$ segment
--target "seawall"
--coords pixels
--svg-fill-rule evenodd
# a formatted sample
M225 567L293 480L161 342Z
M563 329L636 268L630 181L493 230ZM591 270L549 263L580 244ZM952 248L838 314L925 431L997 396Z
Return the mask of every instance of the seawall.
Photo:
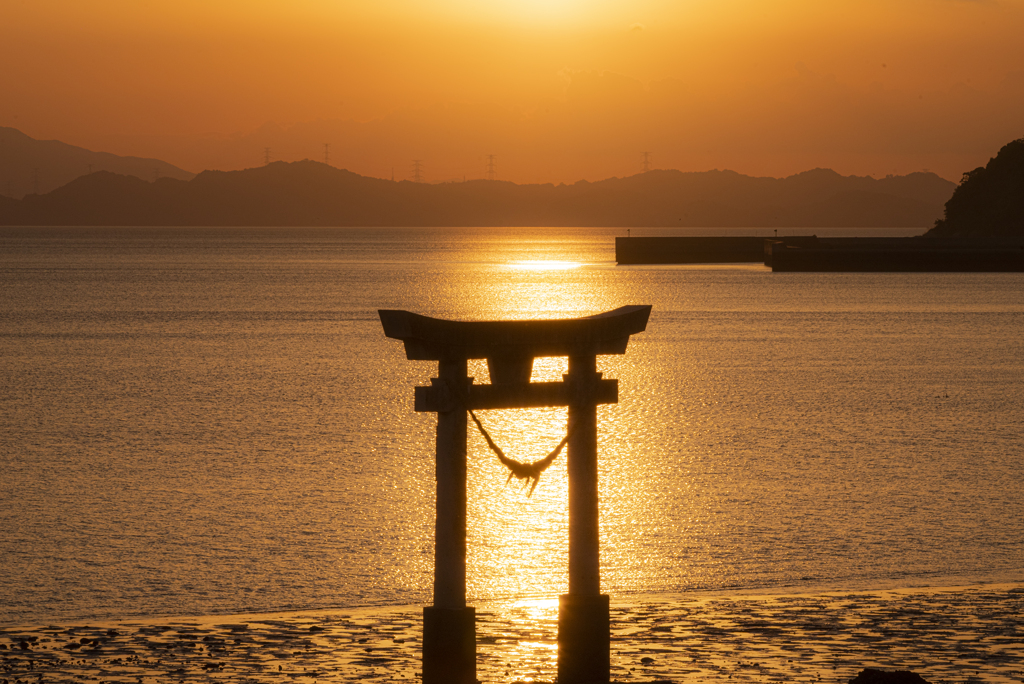
M765 237L736 236L738 237L617 237L615 241L616 262L623 265L658 264L764 262Z
M820 238L812 235L771 238L747 236L729 237L616 237L616 262L621 265L727 263L762 263L779 272L1024 272L1024 238L927 238L922 236L894 238Z
M899 238L818 238L813 236L765 241L765 263L775 272L1024 272L1024 239L990 239L974 238L938 239L921 237Z

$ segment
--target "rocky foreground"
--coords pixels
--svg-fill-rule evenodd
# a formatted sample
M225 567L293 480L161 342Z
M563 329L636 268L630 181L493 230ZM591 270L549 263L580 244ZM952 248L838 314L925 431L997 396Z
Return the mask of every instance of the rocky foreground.
M955 682L1024 682L1024 583L953 588L788 596L658 597L613 605L612 678L619 682L849 682L866 668L913 671L932 684ZM48 682L401 682L418 680L421 621L419 608L313 611L289 614L151 619L68 625L0 627L0 684ZM544 600L478 606L478 678L483 682L553 682L556 674L557 601Z

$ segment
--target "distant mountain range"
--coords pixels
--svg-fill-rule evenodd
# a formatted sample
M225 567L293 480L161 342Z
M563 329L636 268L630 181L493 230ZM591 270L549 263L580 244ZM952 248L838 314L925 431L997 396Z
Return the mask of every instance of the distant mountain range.
M843 175L821 168L780 179L752 177L729 171L683 172L668 170L569 185L520 185L509 182L482 180L431 185L375 179L309 160L228 172L205 171L188 180L164 176L152 181L108 171L92 172L46 194L25 196L21 201L0 197L0 225L423 226L820 227L930 227L940 216L956 185L928 172L877 179Z
M182 180L190 180L194 174L160 160L135 157L125 157L103 152L95 152L54 140L36 140L14 128L0 127L0 195L13 198L19 198L29 194L45 194L91 172L106 171L151 180L161 176Z

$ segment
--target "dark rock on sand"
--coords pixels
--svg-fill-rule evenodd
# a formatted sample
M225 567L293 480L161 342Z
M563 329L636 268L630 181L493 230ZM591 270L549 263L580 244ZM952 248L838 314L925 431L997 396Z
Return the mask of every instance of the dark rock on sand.
M861 671L858 676L850 680L850 684L931 684L914 672L904 670L900 671L886 671L868 668Z

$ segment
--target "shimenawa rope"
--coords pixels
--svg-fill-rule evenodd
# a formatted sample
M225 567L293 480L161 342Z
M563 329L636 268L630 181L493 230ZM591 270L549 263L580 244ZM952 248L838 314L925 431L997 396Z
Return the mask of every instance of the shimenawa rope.
M469 408L468 403L464 395L455 388L447 379L446 383L467 411L491 450L495 453L501 463L507 467L510 471L506 484L514 477L520 480L533 481L527 496L531 496L537 485L541 474L553 463L572 436L575 424L569 425L565 436L555 448L544 458L531 463L522 463L507 456L494 441L472 409Z

